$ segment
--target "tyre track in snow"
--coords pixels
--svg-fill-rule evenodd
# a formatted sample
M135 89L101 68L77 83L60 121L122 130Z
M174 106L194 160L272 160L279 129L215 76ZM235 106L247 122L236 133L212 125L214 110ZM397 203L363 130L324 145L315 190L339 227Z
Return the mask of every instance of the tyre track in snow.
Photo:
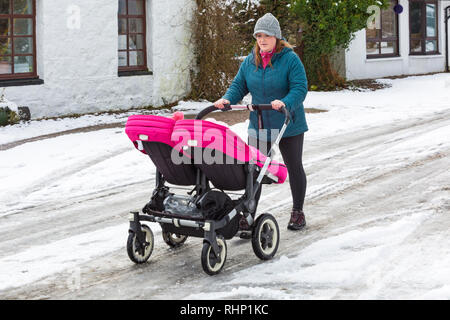
M154 252L149 263L142 266L134 266L127 258L125 248L107 254L80 266L82 272L81 289L71 292L64 284L67 277L66 273L54 275L26 287L9 290L6 297L47 298L117 297L138 298L181 298L192 291L192 287L207 292L212 282L225 282L236 272L260 263L253 253L249 242L237 239L229 241L228 259L222 274L212 278L203 274L200 263L201 239L189 239L184 247L176 250L168 250L161 240L157 241ZM348 184L343 185L338 180L330 183L327 192L314 192L307 194L306 207L308 226L305 231L294 233L285 231L290 208L290 199L286 199L286 194L289 190L288 184L281 186L269 186L263 190L264 199L259 206L259 212L279 209L274 214L279 222L281 233L281 242L278 256L292 252L333 234L375 222L380 220L361 211L366 207L379 207L361 190L374 188L378 189L377 185L385 185L392 188L411 181L403 182L395 176L416 175L416 168L441 163L448 157L449 149L439 151L435 156L404 163L395 168L382 168L378 171L356 170L349 178L355 178ZM330 175L341 166L360 162L361 158L374 151L380 153L389 146L394 146L431 129L448 126L449 112L441 112L422 122L417 119L384 126L379 129L371 129L305 143L305 157L309 186L319 184L321 179ZM143 198L148 199L151 189L133 198L133 204L144 205ZM398 213L384 213L384 219L397 219ZM125 214L114 209L115 215L119 218L124 218ZM362 207L354 204L360 202L362 197L366 202ZM83 232L82 227L76 227L73 232ZM73 212L81 211L74 202ZM376 202L382 204L383 200L376 196ZM99 220L108 216L103 213ZM402 138L396 138L400 132ZM106 204L109 197L105 195ZM1 291L0 296L5 296ZM342 202L340 206L335 205Z
M252 251L250 242L238 239L227 240L228 248L228 256L226 264L222 273L214 277L208 277L202 272L200 263L201 239L194 238L188 240L185 246L176 250L169 250L165 244L159 239L159 234L155 233L157 241L154 252L148 264L141 266L135 266L129 263L125 250L113 253L111 256L98 258L99 260L82 267L82 290L71 292L61 290L62 298L91 298L182 299L195 292L202 292L228 290L227 283L230 279L236 279L235 273L252 266L264 264L255 257ZM311 206L307 229L298 233L288 232L285 228L288 219L287 215L288 211L273 212L277 218L281 229L281 242L277 258L283 255L291 255L321 240L354 230L359 229L363 230L369 226L388 224L403 217L405 212L400 212L395 208L389 209L390 204L390 197L383 200L377 196L376 203L366 204L366 212L361 212L361 208L355 205L359 200L350 195L350 200L347 200L348 206L343 206L338 197L328 199L322 204L322 208ZM404 184L410 184L409 180L395 179L395 185L388 176L374 189L381 189L390 187L394 190L400 189L404 190L396 196L400 198L404 197L406 203L412 199L406 195L410 192ZM423 165L429 165L429 169L425 171L417 183L430 178L430 170L438 175L443 173L435 170L434 160L430 160ZM61 274L59 279L54 283L65 283L68 274ZM289 283L269 284L268 288L274 287L288 287ZM413 167L408 167L412 170L404 170L402 174L407 175L414 171ZM420 204L413 203L414 210L420 210ZM253 286L243 278L242 285ZM60 297L47 292L48 297ZM374 185L368 185L365 189L371 190ZM245 298L245 296L233 296L233 298ZM42 294L41 290L36 287L36 292ZM377 215L380 208L383 215ZM333 211L329 212L329 207L334 207ZM443 158L434 159L442 162ZM361 195L366 194L363 188ZM342 206L337 207L336 202ZM320 210L312 212L316 208ZM340 195L345 198L346 194ZM271 201L266 200L263 204Z
M131 199L142 193L148 194L147 190L154 186L154 174L150 174L133 182L125 181L112 187L92 190L86 189L71 197L60 198L56 195L35 203L31 202L23 206L15 206L11 202L0 214L0 257L5 256L15 251L27 248L30 244L37 245L55 241L81 233L97 229L106 226L119 223L128 212L124 207L129 205L126 200ZM116 148L112 153L107 145L105 150L99 155L89 156L78 162L72 161L66 165L51 171L50 175L35 180L32 184L21 190L19 199L15 199L15 203L20 203L21 199L26 199L34 192L69 181L81 172L90 170L106 162L130 152L134 152L130 146ZM107 209L109 205L125 210L121 212ZM79 133L69 130L70 134ZM115 132L107 127L108 132ZM22 232L25 225L27 232ZM101 206L108 203L105 208Z
M112 128L122 128L125 126L125 122L118 122L116 123L100 124L84 127L71 129L58 132L41 135L2 144L0 144L0 151L8 150L19 146L24 144L53 138L69 134L84 132L89 132Z
M25 201L26 197L47 187L51 184L56 185L61 181L67 180L71 177L83 170L85 170L97 165L102 162L121 155L131 151L129 148L121 148L113 155L109 154L105 154L101 156L92 157L81 163L79 163L53 171L47 176L37 180L25 188L21 190L19 198L13 203L8 204L7 210L0 211L0 217L8 215L8 212L19 212L25 210L39 210L39 207L44 207L49 205L49 203L39 204L41 203L35 204L20 206L21 201Z
M0 248L1 256L6 256L11 252L7 249L14 245L15 250L28 247L32 243L36 245L59 240L70 236L100 228L102 224L107 225L116 224L126 219L131 203L133 208L134 203L136 197L148 196L148 190L154 184L150 178L149 181L129 184L118 188L97 192L69 199L64 199L62 203L44 203L0 218ZM134 188L144 190L140 192L129 191ZM114 205L113 211L108 209L108 205ZM25 225L27 233L22 232Z
M158 258L156 256L152 258Z

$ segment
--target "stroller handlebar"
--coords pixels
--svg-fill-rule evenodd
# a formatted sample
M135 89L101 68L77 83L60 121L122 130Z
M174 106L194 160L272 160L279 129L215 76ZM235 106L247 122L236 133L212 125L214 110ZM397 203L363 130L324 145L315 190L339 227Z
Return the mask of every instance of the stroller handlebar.
M274 110L271 104L260 104L236 105L232 105L226 104L224 108L223 109L219 109L217 108L213 105L209 106L201 111L202 112L199 112L195 119L200 120L208 114L212 112L217 111L219 110L223 112L228 111L234 109L247 109L251 111L272 110ZM283 107L278 110L275 110L285 115L285 125L288 125L291 119L290 113L288 109L285 107Z

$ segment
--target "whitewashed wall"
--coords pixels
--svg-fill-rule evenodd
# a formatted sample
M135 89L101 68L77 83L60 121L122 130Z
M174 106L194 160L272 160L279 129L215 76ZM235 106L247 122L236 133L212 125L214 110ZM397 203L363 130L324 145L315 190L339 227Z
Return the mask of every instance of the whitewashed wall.
M153 18L152 27L152 35L153 39L152 46L154 81L154 94L153 105L156 106L175 101L181 98L190 91L190 83L189 72L192 66L194 57L191 39L191 22L193 10L195 9L195 0L152 0L152 14Z
M409 56L409 0L400 0L399 3L403 6L404 10L399 16L399 39L400 57L389 58L369 59L366 58L366 31L364 29L356 33L355 38L346 52L346 76L348 80L377 78L389 76L406 75L418 74L445 71L445 34L444 15L443 11L446 6L450 5L450 1L438 1L438 9L440 14L439 19L439 55L427 56Z
M117 73L118 67L118 0L37 0L37 69L39 77L44 80L44 84L18 87L6 87L5 96L10 100L22 106L29 106L33 118L58 115L124 109L135 107L169 103L181 98L189 91L189 67L191 63L192 51L189 46L189 24L193 0L147 0L147 34L148 66L154 75L118 77ZM80 27L72 23L78 7L80 12Z

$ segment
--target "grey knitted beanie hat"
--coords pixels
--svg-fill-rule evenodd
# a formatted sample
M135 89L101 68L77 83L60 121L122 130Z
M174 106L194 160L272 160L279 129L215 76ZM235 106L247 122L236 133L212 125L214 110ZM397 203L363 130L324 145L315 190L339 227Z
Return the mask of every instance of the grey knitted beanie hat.
M253 36L256 38L256 34L259 33L264 33L270 36L274 36L279 39L282 39L282 36L279 22L271 13L267 13L262 17L257 20L254 30Z

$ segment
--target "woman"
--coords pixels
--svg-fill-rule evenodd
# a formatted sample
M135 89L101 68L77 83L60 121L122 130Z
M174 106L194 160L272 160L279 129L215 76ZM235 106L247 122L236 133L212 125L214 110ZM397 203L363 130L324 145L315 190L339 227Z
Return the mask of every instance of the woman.
M241 65L238 73L224 96L213 104L218 108L224 108L224 104L237 104L247 93L251 92L253 104L271 104L273 110L261 111L264 129L268 130L267 134L257 131L258 125L258 117L256 111L250 112L249 143L264 152L270 150L272 137L277 135L269 132L281 130L284 120L284 115L275 111L284 106L290 111L292 120L286 130L280 142L279 146L284 162L288 169L289 179L293 201L291 216L288 226L289 230L301 230L306 224L303 207L306 190L306 177L303 167L302 158L304 134L308 129L305 117L303 102L307 94L307 80L303 64L287 42L283 40L278 20L272 14L267 13L256 22L253 35L256 40L254 50L246 58ZM246 220L242 219L241 228L245 229Z

